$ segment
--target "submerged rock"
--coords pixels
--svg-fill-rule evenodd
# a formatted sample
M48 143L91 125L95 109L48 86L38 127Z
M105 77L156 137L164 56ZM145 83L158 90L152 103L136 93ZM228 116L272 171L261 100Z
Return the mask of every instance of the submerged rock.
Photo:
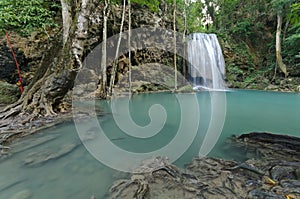
M51 160L60 158L69 153L73 151L78 145L73 143L71 144L66 144L61 146L60 149L56 150L52 150L37 152L32 153L27 156L23 162L24 165L31 166L35 166L46 163L47 162Z
M23 190L17 193L10 198L11 199L28 199L32 197L32 192L30 190L24 189L26 190Z
M1 192L12 187L24 182L25 181L28 179L8 179L5 181L1 181L0 184L0 192Z
M19 153L19 152L27 150L38 146L51 141L58 138L60 136L58 135L50 135L48 136L44 136L30 140L26 141L26 140L22 142L18 142L11 145L11 146L13 149L13 153Z

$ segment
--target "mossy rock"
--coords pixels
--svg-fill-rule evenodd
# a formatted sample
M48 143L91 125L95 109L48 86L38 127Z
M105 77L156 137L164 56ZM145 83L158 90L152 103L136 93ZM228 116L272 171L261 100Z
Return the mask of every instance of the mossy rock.
M183 93L193 93L194 91L192 86L191 85L188 85L181 87L176 91Z
M0 81L0 104L9 104L13 103L19 99L20 95L20 91L17 85L10 84L6 82Z

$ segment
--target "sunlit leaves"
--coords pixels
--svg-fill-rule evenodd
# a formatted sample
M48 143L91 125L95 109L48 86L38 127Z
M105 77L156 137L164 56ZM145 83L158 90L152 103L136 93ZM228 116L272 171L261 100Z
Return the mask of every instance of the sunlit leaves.
M290 15L291 19L291 23L292 23L296 25L300 23L300 2L296 3L295 3L291 5L291 11Z
M45 1L41 0L0 0L0 30L15 30L23 34L28 34L35 29L39 29L44 28L49 26L52 27L56 25L53 20L53 18L56 13L48 8L53 8L53 6L59 6L53 2L50 6Z

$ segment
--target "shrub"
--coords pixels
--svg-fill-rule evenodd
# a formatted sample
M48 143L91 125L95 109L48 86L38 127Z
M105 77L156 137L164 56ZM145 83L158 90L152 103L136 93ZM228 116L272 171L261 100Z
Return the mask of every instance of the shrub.
M43 0L0 0L0 30L14 30L24 35L26 35L37 29L45 29L46 27L50 27L57 26L53 19L56 13L53 8L58 6L58 4L54 2L49 3Z

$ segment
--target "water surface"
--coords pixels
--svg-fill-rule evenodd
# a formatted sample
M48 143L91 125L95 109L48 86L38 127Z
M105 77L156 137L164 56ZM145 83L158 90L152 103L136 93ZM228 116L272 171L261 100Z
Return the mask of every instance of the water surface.
M46 199L51 198L64 199L68 198L77 199L88 199L92 196L98 198L105 198L108 189L114 180L124 177L124 173L111 169L97 161L86 149L82 144L77 133L73 122L66 122L54 127L44 130L39 133L16 142L11 145L13 155L0 161L0 199L9 199L18 192L23 191L30 192L32 199ZM230 154L224 154L223 150L225 139L231 136L253 131L270 132L300 136L300 95L296 93L279 93L255 91L232 91L226 93L226 115L224 127L217 144L209 155L226 158L230 158ZM142 126L149 124L150 120L148 112L150 107L155 104L160 104L165 109L167 116L166 124L158 122L157 126L162 125L160 132L154 136L146 139L136 138L123 133L113 120L113 114L124 114L115 112L100 117L99 122L106 134L115 145L125 150L140 153L149 152L163 147L173 139L177 132L181 118L179 103L174 94L168 93L138 95L133 97L129 104L130 115L136 124ZM184 155L175 162L178 166L182 166L190 161L194 156L198 155L199 150L211 119L211 99L209 91L196 94L200 110L200 125L195 139ZM30 165L30 158L43 154L54 154L70 143L77 147L64 155L36 165ZM101 106L105 112L111 112L110 101L100 101L96 103ZM184 100L189 98L190 94L181 94ZM186 120L194 121L193 114L189 117L185 117ZM193 130L186 127L187 135ZM91 128L87 121L87 128Z

